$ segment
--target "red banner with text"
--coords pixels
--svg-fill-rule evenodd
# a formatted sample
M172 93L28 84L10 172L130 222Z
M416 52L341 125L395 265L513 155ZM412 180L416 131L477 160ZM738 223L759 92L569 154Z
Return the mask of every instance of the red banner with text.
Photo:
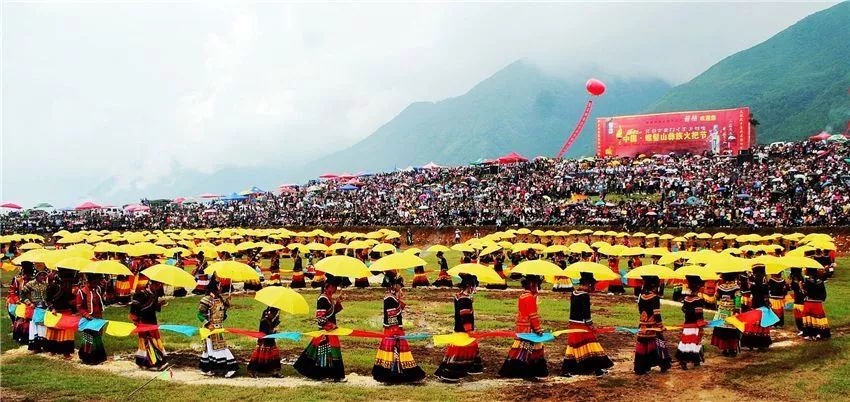
M742 150L750 149L755 141L755 131L751 129L749 107L731 109L694 111L639 115L597 118L597 157L646 155L678 152L702 153L706 151L717 154L730 154L737 155Z

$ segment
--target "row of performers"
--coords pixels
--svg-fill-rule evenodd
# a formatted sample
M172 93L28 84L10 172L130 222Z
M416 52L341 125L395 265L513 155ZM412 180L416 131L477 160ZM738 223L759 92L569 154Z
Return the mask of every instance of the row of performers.
M420 382L426 375L415 362L407 341L398 337L404 334L403 325L404 299L402 277L390 275L383 303L384 338L379 346L373 368L374 380L390 384ZM585 375L604 375L613 364L596 337L591 316L591 296L596 282L591 275L583 274L578 286L571 293L569 329L578 330L569 334L561 371L562 376ZM637 305L640 318L634 357L634 372L645 375L655 366L666 372L673 363L665 341L658 278L645 277ZM704 299L697 294L704 284L698 277L689 277L687 286L691 293L683 298L684 325L676 351L676 359L683 370L689 365L698 366L703 362ZM314 337L295 363L294 368L305 377L318 380L346 381L339 338L333 334ZM538 379L549 375L543 345L516 337L510 348L507 357L499 371L500 376L510 378ZM449 345L435 375L440 381L455 382L467 376L483 373L477 340L465 346ZM735 327L725 324L714 329L710 343L721 349L726 356L736 356L742 346L760 347L769 345L769 329L748 323L743 334ZM537 298L542 278L526 275L521 281L524 292L519 296L515 332L543 334L537 307ZM824 282L815 276L805 282L810 295L805 302L803 322L805 331L812 336L829 337L829 328L822 305L826 295ZM475 329L473 299L478 283L474 276L464 275L459 285L461 289L454 297L454 332L472 333ZM207 374L231 376L237 371L237 363L220 335L213 335L207 342L200 369ZM343 280L328 276L317 301L316 320L319 328L328 331L337 328L337 316L343 309L342 300L335 295ZM248 365L249 374L279 376L281 355L274 339L259 339ZM727 275L719 286L719 309L713 319L725 318L740 312L740 292L734 275ZM201 303L201 312L209 329L221 327L229 302L213 288ZM259 330L267 334L274 333L279 322L278 309L268 308L263 313ZM211 313L209 306L214 306L218 313Z
M387 290L383 303L384 338L379 347L373 369L374 379L386 383L420 382L426 375L416 364L406 340L398 337L403 334L404 293L402 277L388 275ZM101 289L102 278L98 275L87 275L86 281L76 289L64 276L48 283L46 271L40 270L20 290L18 302L26 304L28 312L38 306L62 313L77 313L86 318L102 318L103 304ZM583 276L571 295L570 328L584 331L570 333L562 367L562 375L602 374L613 365L594 335L589 298L596 283L590 275ZM640 316L639 328L635 350L634 372L642 374L657 366L666 371L672 363L664 338L657 278L645 277L637 305ZM698 294L704 283L697 278L689 276L688 289L692 292L683 298L684 328L677 350L677 360L684 369L688 363L699 365L703 360L702 343L705 300ZM295 369L309 378L342 382L345 377L339 338L332 335L323 335L313 339L295 363ZM45 327L43 322L34 322L30 313L14 322L15 339L22 343L24 338L33 352L47 351L68 356L74 351L74 329L63 330ZM543 344L516 338L498 374L512 378L539 378L548 375ZM817 272L807 272L811 275L803 283L806 295L802 311L802 327L808 337L829 338L829 327L822 304L826 297L825 283L817 277ZM714 329L711 342L729 356L735 356L742 346L764 348L770 345L770 330L752 322L745 327L743 336L735 326L725 325ZM443 381L453 381L483 371L477 341L465 346L449 346L445 356L435 375ZM204 374L231 377L238 371L238 364L221 334L214 334L206 339L199 367ZM519 333L543 333L536 307L541 279L527 275L521 281L524 291L519 298L515 331ZM218 282L212 277L198 307L198 318L207 329L223 328L230 302L229 297L222 296ZM156 314L164 304L159 301L159 283L148 280L146 286L135 293L130 310L130 317L137 324L157 324ZM478 284L473 276L462 276L461 291L454 296L455 332L475 331L473 296ZM334 297L342 279L327 276L317 303L316 318L320 329L335 330L337 314L342 311L342 301ZM139 367L161 369L166 366L167 357L158 330L140 332L136 361ZM249 373L280 375L280 353L274 339L259 339L248 366ZM718 286L716 319L729 317L741 311L742 296L735 275L727 274ZM81 361L88 364L97 364L107 359L100 331L85 330L79 354ZM275 333L280 313L272 307L263 312L259 330L267 334Z

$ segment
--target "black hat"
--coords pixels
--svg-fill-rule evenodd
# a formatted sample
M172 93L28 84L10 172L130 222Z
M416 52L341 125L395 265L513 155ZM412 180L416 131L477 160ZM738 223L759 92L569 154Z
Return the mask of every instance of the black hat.
M699 276L691 275L686 275L686 279L690 288L697 288L701 286L704 282Z
M26 275L32 275L34 271L34 265L32 262L28 261L23 261L21 265L21 272Z
M324 287L332 285L338 287L340 286L342 282L342 278L340 277L329 274L325 274L325 280Z
M643 283L643 287L646 288L651 288L659 285L659 278L656 276L642 276Z
M87 282L99 281L103 278L102 274L96 273L87 273L85 274Z
M536 275L526 275L521 279L521 284L524 289L528 289L531 285L532 282L536 283L539 285L541 281L540 277Z
M460 274L461 281L458 286L460 288L477 287L479 283L477 278L475 275L467 274Z
M580 283L582 284L586 284L591 285L596 282L595 278L591 272L581 272L580 275Z
M214 273L210 278L207 286L207 290L208 292L219 291L219 283Z
M754 274L759 275L765 275L765 270L766 268L764 264L759 263L752 265L752 270Z

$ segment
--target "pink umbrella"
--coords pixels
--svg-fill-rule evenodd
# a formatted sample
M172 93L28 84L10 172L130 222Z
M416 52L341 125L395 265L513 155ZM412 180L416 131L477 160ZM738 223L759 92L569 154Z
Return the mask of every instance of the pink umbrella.
M204 193L199 196L199 198L210 199L220 198L220 195L208 193Z
M296 193L297 191L295 188L291 187L281 187L277 190L281 193Z
M131 212L148 211L150 210L150 207L144 205L138 204L132 204L125 207L125 211Z
M297 184L288 183L286 184L282 184L277 187L281 188L285 187L292 188L296 188L300 186Z
M338 175L330 173L329 173L318 176L321 179L334 179L338 177Z
M214 209L208 209L203 211L203 214L215 214L218 212Z
M809 137L809 140L814 141L823 141L832 136L828 133L824 131L820 133Z
M337 179L342 180L349 180L355 178L356 176L349 173L345 173L343 174L338 176Z
M172 203L177 204L182 204L185 200L186 202L186 198L182 197L178 197L173 200Z
M99 209L103 208L101 206L90 201L88 201L81 204L74 208L76 210L88 210Z
M427 164L421 167L424 169L435 169L442 168L442 166L438 165L432 161Z
M1 205L0 206L0 207L4 208L15 209L21 209L23 208L19 205L14 203L5 203Z

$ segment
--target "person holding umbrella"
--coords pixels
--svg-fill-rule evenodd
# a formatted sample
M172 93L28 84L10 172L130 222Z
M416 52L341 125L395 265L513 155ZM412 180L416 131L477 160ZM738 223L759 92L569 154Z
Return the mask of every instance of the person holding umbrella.
M290 284L290 288L305 288L306 286L305 276L303 270L303 262L301 257L297 248L293 248L291 253L293 260L293 273L292 278Z
M723 356L735 357L740 350L740 344L741 332L735 327L725 322L725 319L741 312L742 307L741 298L742 293L737 281L737 273L721 273L721 282L718 286L717 291L717 311L713 319L716 320L724 320L723 324L715 327L712 332L711 345L718 347L721 351Z
M158 325L157 314L166 303L159 300L159 292L163 286L159 282L150 280L141 273L140 280L144 279L145 286L134 294L130 303L129 317L132 322L138 326L149 325ZM162 370L168 366L167 357L159 330L138 330L138 347L135 357L135 362L140 368Z
M581 272L579 286L572 291L570 300L569 329L582 330L586 332L573 332L568 335L568 341L562 366L562 376L569 377L576 375L582 375L593 374L597 376L603 375L614 365L599 343L594 332L591 316L591 303L590 292L594 289L596 280L591 272Z
M376 359L372 372L373 377L376 381L387 384L413 383L422 381L427 374L418 366L413 358L407 339L400 338L405 334L403 330L403 312L406 306L403 300L403 279L400 275L390 277L383 303L383 316L384 336L376 355Z
M47 302L51 312L58 314L69 315L74 314L76 309L75 301L76 271L60 267L58 267L57 278L49 283L47 289ZM70 328L64 329L48 327L46 332L47 344L47 349L50 353L62 355L65 359L69 359L74 350L76 328Z
M639 375L649 373L652 367L658 366L665 373L671 366L671 359L663 336L664 326L661 314L660 297L657 293L659 278L655 276L643 276L642 294L638 300L638 310L640 314L639 327L635 349L634 372Z
M27 261L21 262L21 272L13 277L8 289L7 304L9 306L10 316L12 320L12 338L21 345L27 345L28 339L30 320L31 314L27 314L15 316L11 315L13 311L12 306L17 307L18 303L23 304L21 297L23 291L26 285L33 277L35 271L33 262ZM32 310L28 307L27 310Z
M77 312L84 318L89 320L94 319L102 319L104 306L101 287L102 275L90 273L85 275L86 282L78 289L76 298ZM102 338L102 331L87 330L83 331L81 346L78 353L81 361L85 364L96 365L106 361L107 357Z
M435 254L438 260L439 268L439 273L437 279L432 283L436 287L453 287L451 276L447 272L449 268L447 261L442 251L439 251Z
M227 378L233 377L238 369L238 364L221 333L216 333L208 336L204 341L205 343L199 366L204 375L215 375ZM225 298L221 295L215 273L210 278L207 288L207 295L200 300L197 317L209 331L223 328L223 323L227 317L227 310L231 305L229 297Z
M682 302L682 310L684 314L684 322L682 334L676 353L676 357L682 370L687 370L687 364L691 363L696 367L700 365L704 360L702 347L703 325L705 324L703 311L705 303L704 298L699 296L698 291L702 285L703 281L699 276L688 275L686 278L690 293L684 296Z
M339 339L337 335L327 335L323 334L313 338L294 364L294 368L302 375L315 380L329 380L335 382L346 382L345 374ZM322 292L317 300L316 315L317 324L320 330L331 331L338 329L336 315L343 309L342 298L336 300L334 296L341 282L340 278L330 274L326 274L326 278Z
M470 374L479 374L483 372L483 366L477 341L473 340L469 345L461 346L449 345L447 349L443 360L434 375L443 382L456 382ZM473 304L473 295L478 285L478 280L476 276L469 274L461 274L460 291L454 297L454 332L472 333L475 329L475 322Z
M46 268L35 271L34 279L28 282L21 291L21 301L27 306L27 310L32 309L34 313L47 307L46 295L48 284L47 282L48 272ZM41 322L37 321L36 314L34 314L32 319L29 323L28 344L28 350L38 353L46 350L47 343L46 334L46 327L44 323L43 314L41 314Z
M281 360L280 351L276 344L275 338L261 338L257 340L257 346L252 354L247 367L250 376L256 378L258 374L266 374L277 378L281 377L280 373L281 367ZM268 307L263 311L259 326L259 331L267 335L275 333L277 325L280 323L280 309L273 307Z

